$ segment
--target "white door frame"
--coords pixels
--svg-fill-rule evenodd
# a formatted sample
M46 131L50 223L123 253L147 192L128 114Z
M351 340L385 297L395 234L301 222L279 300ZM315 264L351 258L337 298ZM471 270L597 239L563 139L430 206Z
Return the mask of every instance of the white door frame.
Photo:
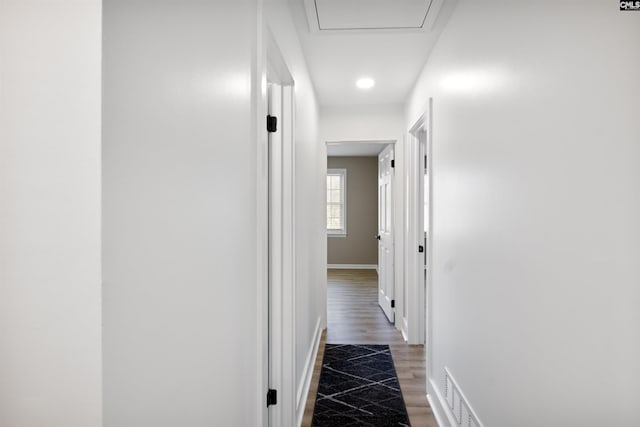
M401 328L401 323L399 313L403 313L405 297L405 289L404 270L401 266L405 265L404 254L405 219L401 213L404 211L404 206L405 182L403 178L406 174L405 169L404 155L405 151L405 144L397 140L331 140L325 141L325 145L335 144L346 145L369 144L373 143L383 145L394 145L395 164L393 196L394 197L393 214L394 240L395 238L394 251L394 279L395 317L395 326L402 332L405 339L407 338Z
M259 256L267 266L260 269L258 282L265 288L259 291L261 311L259 348L264 356L259 363L262 373L264 389L258 403L262 414L262 425L275 427L295 424L296 402L295 376L296 372L295 347L295 235L295 189L294 185L295 167L294 121L295 99L294 82L272 34L265 30L265 65L260 84L262 88L263 110L258 112L258 132L266 134L266 115L272 108L277 116L277 131L269 137L258 137L264 146L259 147L259 161L266 172L261 174L263 179L259 184L258 214L267 218L259 218L259 223L267 230L260 233L263 239ZM266 394L268 388L277 390L277 404L266 408Z
M425 344L427 348L427 370L429 375L431 363L431 283L432 235L424 244L424 155L427 155L429 175L429 233L433 231L433 189L432 128L431 121L432 101L430 98L425 111L410 129L407 139L406 155L407 163L407 228L405 256L407 269L406 274L409 306L408 315L408 344ZM426 252L427 275L425 284L425 271L424 254L417 251L421 244Z

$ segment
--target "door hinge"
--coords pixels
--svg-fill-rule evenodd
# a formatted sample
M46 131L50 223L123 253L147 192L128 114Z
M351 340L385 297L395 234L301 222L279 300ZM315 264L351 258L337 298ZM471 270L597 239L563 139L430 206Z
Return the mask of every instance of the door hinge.
M271 406L272 405L276 405L277 403L277 390L273 389L269 389L267 393L267 407Z
M393 158L391 161L391 168L395 168L395 161Z
M391 300L391 308L395 308L395 300Z
M277 117L275 116L267 115L267 131L271 133L278 131L277 130Z
M421 245L419 245L418 250L419 253L423 253L424 251L424 247Z

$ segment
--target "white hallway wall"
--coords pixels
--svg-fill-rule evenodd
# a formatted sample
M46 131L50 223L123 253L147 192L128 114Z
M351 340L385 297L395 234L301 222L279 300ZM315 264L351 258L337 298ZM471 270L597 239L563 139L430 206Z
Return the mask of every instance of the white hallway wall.
M0 424L4 427L96 427L101 425L100 153L101 1L77 1L5 0L0 3Z
M261 357L257 344L255 261L246 249L255 243L255 146L245 123L251 119L250 94L252 71L251 57L255 45L258 2L245 2L222 14L214 6L183 2L178 9L156 2L109 2L107 10L105 100L105 259L106 301L106 425L199 424L213 420L231 425L255 425L260 415L252 408L263 399L256 369ZM1 90L0 109L0 231L0 317L0 423L4 426L98 426L102 424L100 241L101 202L100 104L102 19L100 2L58 2L55 6L39 1L4 1L0 7ZM298 256L298 360L299 372L311 346L312 330L325 312L321 294L324 280L321 173L306 173L323 167L324 155L314 155L317 118L315 99L301 57L291 38L289 15L272 14L269 18L281 32L283 51L296 78L298 93L298 186L300 210ZM232 33L235 46L220 42ZM216 16L226 22L212 26Z
M321 110L320 139L322 143L342 141L360 141L393 140L401 139L403 133L404 123L402 106L389 105L385 106L324 106Z
M260 245L258 195L265 150L259 147L255 126L256 104L264 102L262 87L262 25L270 26L296 82L296 304L296 384L300 385L306 360L315 356L309 354L316 327L324 326L323 286L326 251L322 226L323 198L321 172L323 161L317 141L317 105L285 1L245 1L233 3L114 1L105 6L105 109L104 113L105 247L105 425L257 425L262 416L266 387L259 369L266 356L257 338L264 325L260 307L266 288L256 288L261 260L256 247Z
M250 0L230 2L115 0L104 3L104 79L103 152L104 178L104 422L106 426L201 426L210 425L257 426L261 417L258 407L266 387L259 372L263 349L259 343L260 294L257 285L257 145L252 87L256 78L258 1Z
M635 426L640 424L637 400L640 395L640 341L637 334L640 323L640 190L640 125L637 116L640 106L640 51L631 44L640 38L640 14L620 12L615 2L460 0L407 105L407 128L419 117L429 96L434 98L433 183L434 187L433 332L434 383L443 392L444 366L449 368L485 426L602 425Z
M237 307L219 305L220 298L230 298L241 308L252 312L251 259L245 285L230 295L219 287L233 274L236 281L248 264L221 267L214 260L228 257L229 245L244 256L242 223L225 238L217 224L239 216L220 212L218 197L242 201L230 208L251 214L252 195L250 138L212 120L221 105L246 132L245 120L249 119L250 57L254 45L245 31L234 46L216 47L214 40L231 28L207 29L196 15L216 12L184 3L179 9L154 3L154 14L148 15L149 3L110 2L107 12L107 62L105 128L106 271L107 352L107 425L131 417L142 423L162 415L183 416L185 410L197 409L189 415L197 422L215 410L200 407L204 395L173 400L175 391L191 393L206 392L217 372L231 369L224 360L237 359L235 341L249 346L243 330L260 326L249 318L239 322L235 331L212 326L237 317ZM100 121L101 9L99 1L59 5L42 15L44 4L35 1L2 3L2 172L2 242L3 361L2 425L95 425L101 420L100 275ZM300 387L316 328L324 326L324 247L322 173L325 158L317 141L317 105L285 2L272 1L268 18L296 81L297 109L297 231L297 383ZM234 15L225 9L225 19L255 30L257 1L240 5ZM235 154L241 166L235 183L244 189L220 187L230 167L211 160ZM247 394L227 396L226 388L220 405L247 406ZM239 148L203 142L228 138L222 130L244 142ZM240 359L232 364L253 383L257 379ZM126 389L123 397L144 396L133 406L114 395ZM227 54L234 59L216 68L214 55ZM230 411L232 418L257 416L247 409ZM191 43L201 35L209 35L208 42ZM62 394L56 384L64 382L70 387ZM224 350L225 340L232 341L233 352Z

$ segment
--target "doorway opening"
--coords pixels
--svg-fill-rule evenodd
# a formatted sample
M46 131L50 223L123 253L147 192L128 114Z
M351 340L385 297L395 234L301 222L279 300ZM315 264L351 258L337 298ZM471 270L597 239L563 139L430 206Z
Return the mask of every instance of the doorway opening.
M431 351L432 347L431 320L431 292L432 288L431 269L433 253L433 166L432 115L433 101L429 99L426 110L410 129L409 147L407 157L411 164L408 173L408 223L406 270L407 279L413 283L409 296L413 302L409 317L411 342L417 344L421 343L426 345L427 357L427 377L431 378L432 362Z
M396 199L395 182L395 141L368 141L346 142L327 142L327 257L329 269L340 270L374 270L377 277L377 301L389 322L395 325L396 302L401 294L397 289L396 275L395 226Z

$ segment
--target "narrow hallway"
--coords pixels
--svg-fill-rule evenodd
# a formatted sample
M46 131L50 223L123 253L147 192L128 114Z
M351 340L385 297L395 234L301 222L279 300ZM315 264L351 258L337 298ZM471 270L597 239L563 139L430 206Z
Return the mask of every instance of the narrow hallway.
M377 303L377 273L373 270L343 270L329 269L327 273L327 329L323 334L314 368L313 376L303 418L302 427L310 427L311 425L325 343L346 344L386 344L390 346L396 370L412 427L433 427L437 425L426 398L426 367L424 346L406 344L400 332L388 322Z

